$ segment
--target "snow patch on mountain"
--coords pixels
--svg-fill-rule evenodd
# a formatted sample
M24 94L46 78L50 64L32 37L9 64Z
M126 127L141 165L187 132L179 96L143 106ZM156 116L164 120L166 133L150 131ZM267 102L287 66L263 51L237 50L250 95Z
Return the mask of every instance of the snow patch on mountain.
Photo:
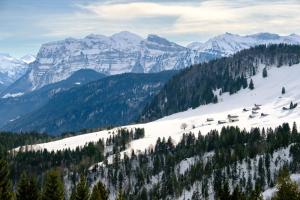
M29 54L27 55L26 55L20 58L20 61L21 59L24 63L28 64L34 62L36 58L34 55Z
M1 98L5 98L16 97L21 96L24 94L22 93L17 93L11 94L9 93L5 95Z

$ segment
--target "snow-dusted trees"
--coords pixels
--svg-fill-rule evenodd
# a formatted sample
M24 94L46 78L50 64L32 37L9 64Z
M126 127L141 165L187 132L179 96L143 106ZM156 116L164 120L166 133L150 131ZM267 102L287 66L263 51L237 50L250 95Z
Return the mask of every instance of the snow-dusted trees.
M252 79L251 78L249 85L249 89L252 90L254 89L254 84Z
M262 77L265 78L268 76L267 69L266 67L263 68Z
M299 200L300 198L300 192L298 184L290 179L290 177L288 169L285 169L285 168L280 171L277 182L277 188L278 190L272 200L282 200L286 199L293 200Z
M282 87L281 94L285 94L286 92L285 87Z
M187 124L186 123L182 123L180 127L183 131L184 130L187 128Z

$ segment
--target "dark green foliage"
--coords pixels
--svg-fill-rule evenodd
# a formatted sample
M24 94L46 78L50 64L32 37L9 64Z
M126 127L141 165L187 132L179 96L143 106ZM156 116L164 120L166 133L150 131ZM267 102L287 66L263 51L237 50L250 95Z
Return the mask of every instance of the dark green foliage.
M287 169L282 169L279 174L277 182L277 188L278 190L272 200L288 200L286 199L293 200L299 200L300 198L300 191L297 183L292 181L290 178L290 177L289 173Z
M119 191L117 195L116 200L125 200L125 197L123 192L121 191Z
M78 131L82 129L100 127L104 127L112 125L122 125L131 123L136 121L143 108L159 91L163 87L164 83L172 77L177 72L173 71L165 71L160 73L140 74L124 74L107 77L81 86L75 87L71 89L57 94L52 97L49 102L39 109L12 122L7 124L3 129L16 131L25 130L35 130L57 135L63 132L72 131Z
M60 173L56 170L52 170L47 173L45 181L43 188L42 200L64 200L64 187Z
M75 195L75 200L89 200L90 195L89 193L89 189L86 178L85 176L81 175L79 183L76 185L76 189L75 192L76 190L74 197Z
M1 159L0 160L0 199L3 200L13 200L13 196L11 180L10 182L9 178L9 171L7 162Z
M256 185L255 188L255 190L251 192L251 194L249 198L251 200L263 200L262 193L261 194L261 189L259 188L260 187Z
M170 199L180 196L184 189L189 190L197 180L202 182L201 193L204 197L208 197L207 177L213 177L213 188L217 193L215 198L246 199L262 199L261 192L265 187L271 187L274 180L271 176L270 171L270 155L276 150L280 148L286 148L289 144L300 141L296 128L293 132L287 123L286 123L274 129L262 130L255 128L248 132L237 127L223 127L220 132L213 130L204 136L199 133L197 137L191 133L184 134L176 146L172 143L172 139L158 138L155 146L143 154L135 155L133 152L131 157L124 156L124 160L120 160L119 156L114 156L113 163L106 166L110 175L112 176L108 176L108 184L113 185L116 189L120 187L117 180L119 175L123 174L122 178L123 182L127 182L133 189L129 189L125 192L129 199L140 199L145 196L143 187L147 182L147 177L151 177L162 173L160 182L147 190L147 197L150 199ZM248 170L255 170L255 189L253 189L252 182L252 177L250 174L248 179L243 180L238 177L237 163L243 160L256 158L258 156L256 168ZM175 174L177 164L186 159L196 156L202 157L207 152L214 152L212 158L205 164L201 159L182 175ZM297 156L294 160L299 163L300 159L300 148L291 148L292 157ZM229 188L225 180L229 178L234 180L234 191L229 191ZM136 181L127 178L134 174ZM226 175L222 169L226 169L229 171ZM300 165L291 164L296 167ZM153 162L153 165L148 164ZM194 196L197 196L196 191ZM119 155L117 151L116 155Z
M41 134L33 132L31 133L20 133L4 132L0 132L0 158L6 156L8 151L12 149L20 146L24 146L29 144L33 144L51 141L54 138L45 134ZM25 151L27 149L25 148L21 149Z
M249 89L252 90L254 89L254 84L252 79L251 78L249 85Z
M109 194L107 190L106 189L104 184L101 184L103 183L99 181L93 188L93 190L91 194L90 200L108 200L108 194Z
M14 165L12 173L13 173L15 177L18 177L24 170L34 172L38 175L40 175L44 172L54 167L59 167L63 166L67 168L71 169L76 172L83 172L89 167L93 164L102 161L104 157L103 153L104 149L104 143L100 140L95 143L87 143L84 147L80 148L78 147L74 150L67 149L63 151L59 151L55 152L54 151L50 152L46 150L32 151L25 151L21 153L15 154L17 155L13 158L14 162Z
M40 198L38 186L36 180L33 176L29 178L25 172L23 172L18 183L16 195L17 200L37 200Z
M123 159L120 159L120 151L122 151L122 146L127 145L131 138L140 138L133 135L143 135L143 129L120 129L115 133L110 134L115 136L109 139L105 142L114 149L114 156L111 164L106 164L105 168L101 165L92 170L87 173L87 179L82 176L71 196L71 200L87 199L89 192L87 181L96 180L96 177L105 179L110 187L115 191L121 190L124 192L117 195L119 199L173 199L182 195L183 190L189 190L199 183L196 190L192 195L193 199L197 199L200 194L200 199L204 199L209 196L208 190L209 180L213 180L213 188L216 193L215 199L237 199L241 200L248 199L261 199L261 191L268 187L272 187L273 178L274 174L270 174L270 157L276 149L285 148L291 144L290 153L293 158L292 162L289 166L292 171L297 171L300 163L300 149L299 145L300 139L296 124L291 129L287 123L285 123L275 129L263 129L253 128L251 131L241 130L237 127L224 127L219 131L213 130L205 135L188 133L184 134L178 144L174 145L171 137L158 139L156 145L152 148L136 154L132 152L131 158L125 154ZM56 188L63 188L62 177L55 171L50 171L43 182L42 198L57 199L49 194L63 194L63 191ZM250 159L254 160L257 158L257 165L253 168L248 170L254 170L255 190L252 186L252 176L250 175L247 181L241 178L238 174L237 163L244 161L247 163ZM72 162L68 156L75 158L76 154L67 155L62 152L58 152L49 155L45 153L44 155L55 158L53 163L57 163L57 160L61 159L62 163L58 164L62 169L74 170L79 163L67 166L65 163ZM187 158L191 158L196 156L200 158L182 175L177 174L177 167L179 163ZM85 148L79 149L76 153L81 156L80 163L85 161L84 157L93 158L97 151L94 151L96 145L89 144ZM107 199L108 194L105 190L104 184L98 183L93 189L90 199L100 199L101 193L104 194L101 199ZM150 178L159 174L162 176L157 184L150 184L146 189L145 185L150 183ZM30 169L32 164L23 161L21 163L24 169ZM211 158L204 162L203 158L207 152L212 153ZM27 183L22 176L22 181L19 181L19 187ZM25 160L35 156L31 153ZM233 184L230 191L228 183L233 183ZM91 165L83 166L84 171ZM18 155L9 162L20 162L14 160ZM25 155L30 152L24 152L19 155ZM75 173L74 182L77 182ZM68 173L70 180L72 179ZM69 149L66 152L70 153Z
M150 121L178 112L197 107L201 105L216 102L213 91L217 89L221 89L222 93L227 92L232 94L247 86L247 77L254 75L261 64L267 66L295 64L300 63L300 46L279 44L280 45L263 45L244 50L228 58L222 58L210 61L210 62L192 66L189 68L183 70L168 81L162 89L148 105L145 108L140 118L141 121Z

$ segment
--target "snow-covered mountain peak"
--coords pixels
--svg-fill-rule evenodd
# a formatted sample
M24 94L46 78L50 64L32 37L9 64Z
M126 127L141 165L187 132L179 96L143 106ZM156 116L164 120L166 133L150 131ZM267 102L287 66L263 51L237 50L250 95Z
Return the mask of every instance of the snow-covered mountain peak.
M185 47L193 50L197 50L203 47L204 43L198 42L193 42L189 44Z
M227 33L229 32L216 36L210 39L202 45L192 45L188 46L190 49L197 50L201 52L213 54L221 56L229 56L237 52L257 45L266 44L277 44L281 43L292 44L300 44L300 36L294 34L286 36L281 36L277 34L269 33L265 33L267 32L243 36L237 34Z
M27 55L26 55L20 58L20 60L22 60L24 62L28 64L34 62L36 58L34 55L29 54Z
M28 64L21 59L19 59L15 58L6 53L0 53L0 79L1 85L8 85L15 81L17 79L24 75L28 68Z
M269 33L265 32L263 33L259 33L251 35L246 36L246 37L253 38L259 40L276 40L280 39L281 36L277 34Z
M143 40L143 38L136 34L126 31L121 31L123 32L116 33L111 36L112 39L117 40L122 40L127 41L131 43L138 44Z
M146 40L149 42L156 43L162 45L168 46L172 46L172 43L166 39L157 35L153 34L150 34L148 35Z
M170 52L174 51L178 52L179 51L184 51L188 50L184 47L177 44L157 35L151 34L150 33L147 37L147 39L143 41L144 45L151 49L155 49L165 51L170 51Z

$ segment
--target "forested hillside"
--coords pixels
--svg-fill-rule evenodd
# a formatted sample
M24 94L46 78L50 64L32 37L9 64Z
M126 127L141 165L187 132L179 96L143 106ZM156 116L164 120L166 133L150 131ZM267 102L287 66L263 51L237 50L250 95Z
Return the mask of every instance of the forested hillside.
M242 130L237 127L223 127L221 131L212 130L205 135L199 132L197 136L188 132L184 134L178 144L174 144L172 138L159 138L154 146L142 152L133 151L129 154L124 154L121 158L121 152L128 147L131 141L138 140L144 137L144 129L119 129L111 132L111 137L105 141L101 140L95 143L89 143L85 147L74 150L51 152L44 150L33 152L28 149L24 148L18 152L8 154L4 157L8 162L0 161L0 176L5 179L0 179L4 184L0 184L0 191L8 191L8 195L13 195L12 184L17 186L16 195L27 189L45 200L47 195L51 195L48 190L62 198L73 199L75 195L85 199L93 199L94 193L90 188L99 184L102 188L100 194L105 194L105 199L119 199L121 195L123 199L133 200L172 199L190 199L194 200L203 199L261 199L263 191L271 187L278 187L279 191L277 195L281 195L287 193L299 196L299 191L289 179L288 173L299 173L300 134L295 123L292 128L288 124L284 124L274 129L262 129L254 128L250 131ZM34 179L34 184L30 187L24 183ZM102 160L102 162L89 168L91 164ZM284 187L280 188L282 184L294 186L290 188ZM11 171L11 176L6 175ZM48 176L52 177L51 182Z
M241 51L231 57L217 59L210 62L192 66L184 70L172 78L155 97L152 102L146 106L141 116L141 121L150 121L178 112L186 110L190 108L195 108L200 105L218 102L217 94L213 92L217 89L221 89L220 93L228 92L232 94L238 91L242 88L246 88L250 86L251 89L249 78L257 73L261 66L272 67L280 67L284 65L288 65L290 66L300 62L300 46L279 44L280 45L261 45L256 47Z
M52 84L50 84L38 90L19 96L14 97L0 98L0 116L1 114L0 123L0 128L7 123L15 120L44 106L54 95L67 90L73 87L78 87L87 83L93 81L103 78L105 75L89 69L83 69L76 72L68 78L62 81Z
M136 121L144 107L160 90L163 87L164 83L177 73L176 71L167 71L163 72L150 74L126 74L111 76L80 86L78 86L67 91L59 93L51 98L49 102L42 107L11 122L2 127L3 130L20 131L28 131L35 130L52 134L60 134L64 132L74 131L78 131L82 129L91 128L105 127L113 125L124 125Z

